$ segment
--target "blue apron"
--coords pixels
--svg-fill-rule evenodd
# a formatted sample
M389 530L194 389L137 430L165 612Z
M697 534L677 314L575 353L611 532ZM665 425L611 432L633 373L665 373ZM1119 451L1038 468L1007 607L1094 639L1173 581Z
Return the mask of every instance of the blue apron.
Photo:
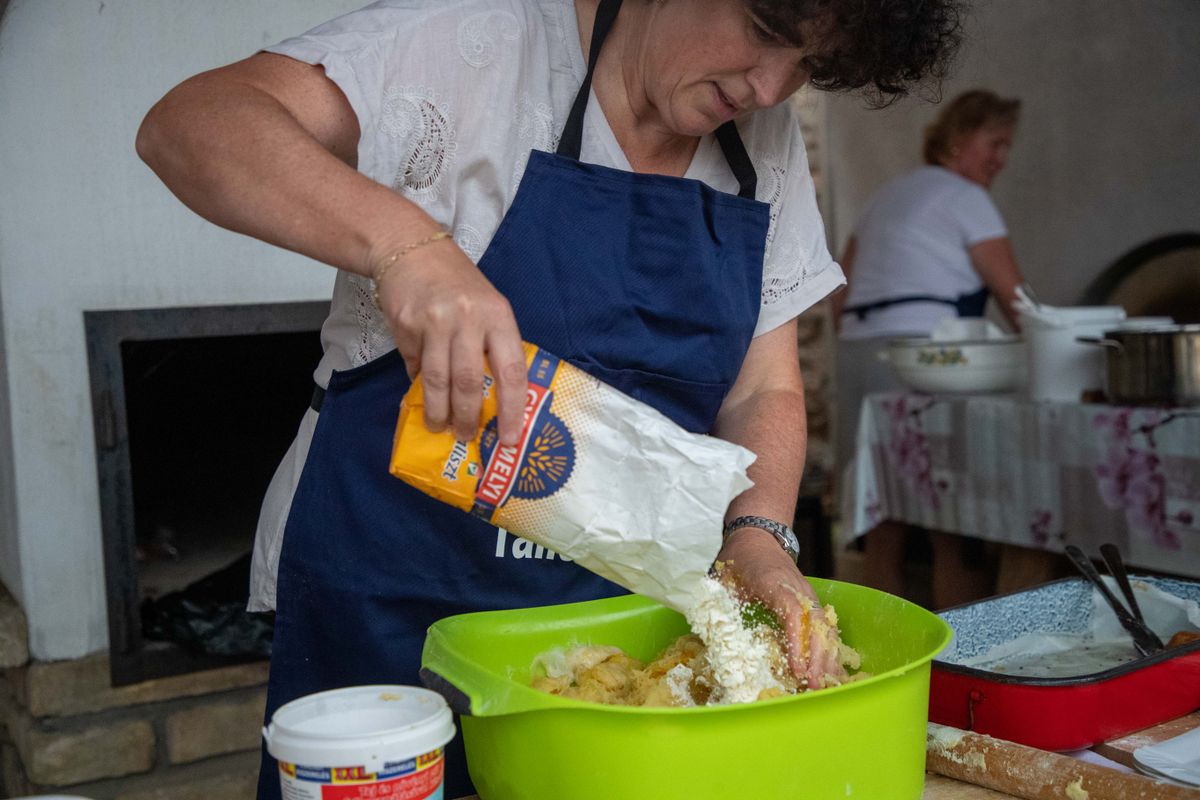
M741 185L741 197L720 193L694 180L625 172L579 162L583 115L600 46L619 8L621 0L604 0L597 15L587 76L572 109L557 154L533 151L513 202L478 266L512 305L523 337L662 411L688 430L707 433L745 358L759 313L762 265L770 208L754 199L754 170L732 122L717 135ZM278 574L277 609L266 718L285 702L315 692L354 684L419 684L419 661L426 628L436 620L456 613L562 603L615 595L625 590L557 556L429 497L389 475L388 464L400 399L410 385L401 357L395 350L369 363L331 376L287 521ZM446 798L472 794L459 736L446 750ZM275 762L264 752L258 798L280 798L279 776Z

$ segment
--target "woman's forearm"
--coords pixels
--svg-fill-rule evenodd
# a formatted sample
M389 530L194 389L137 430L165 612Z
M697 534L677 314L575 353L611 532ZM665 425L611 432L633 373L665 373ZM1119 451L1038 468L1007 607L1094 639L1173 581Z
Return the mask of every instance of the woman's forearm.
M733 500L727 512L727 519L744 515L761 516L786 524L791 524L805 459L806 427L803 384L798 361L796 320L754 340L738 378L721 409L714 432L755 452L759 456L748 472L756 485ZM728 576L744 599L762 602L782 625L791 672L814 687L823 686L827 675L842 674L837 651L821 638L812 620L824 617L818 595L774 536L762 528L747 525L730 533L718 555L722 576Z
M190 208L213 223L360 274L367 274L385 251L426 235L436 224L418 207L395 192L357 172L353 166L359 126L345 98L319 69L278 56L261 55L193 78L172 90L148 113L137 135L137 152L175 195Z
M997 302L1002 313L1015 330L1020 331L1019 318L1014 305L1016 298L1016 289L1024 280L1016 261L1010 241L1006 236L977 243L970 247L968 252L975 269Z
M321 69L286 57L261 53L236 64L196 76L172 90L149 112L137 137L138 153L184 203L209 221L375 280L377 305L409 374L425 377L425 422L433 431L452 426L460 438L470 439L478 429L485 364L496 374L500 441L512 444L519 432L526 381L520 331L509 303L456 244L443 238L436 222L418 206L354 169L360 133L358 120L346 97Z
M754 340L737 381L723 405L714 428L715 435L750 449L758 456L748 472L755 485L733 500L727 513L727 520L742 515L763 516L791 525L805 460L807 437L803 382L799 367L796 325L794 321Z
M742 515L764 516L791 526L804 465L807 439L803 389L797 391L771 390L751 396L738 406L738 412L720 426L717 432L720 437L746 447L756 454L757 458L748 471L755 485L733 500L727 513L727 520Z

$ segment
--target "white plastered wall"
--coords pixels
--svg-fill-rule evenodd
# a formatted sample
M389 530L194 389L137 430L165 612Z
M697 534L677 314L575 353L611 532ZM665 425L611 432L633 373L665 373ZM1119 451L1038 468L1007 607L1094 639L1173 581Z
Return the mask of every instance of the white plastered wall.
M100 518L82 311L88 310L326 299L332 284L333 270L214 227L185 209L134 155L134 137L144 112L173 85L193 73L242 58L257 49L364 3L354 0L11 0L0 24L0 400L0 580L14 593L28 617L32 656L46 660L78 657L107 647Z

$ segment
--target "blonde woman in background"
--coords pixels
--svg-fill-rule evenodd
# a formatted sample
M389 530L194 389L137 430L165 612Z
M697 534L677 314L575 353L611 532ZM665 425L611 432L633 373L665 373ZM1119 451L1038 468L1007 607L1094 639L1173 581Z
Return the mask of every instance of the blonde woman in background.
M837 386L840 417L837 440L840 475L854 453L859 409L865 394L904 388L876 354L891 337L928 335L946 317L982 317L989 297L994 297L1008 322L1017 327L1013 303L1016 287L1024 280L1015 261L1005 225L988 191L1006 164L1018 123L1020 100L1002 98L987 90L971 90L951 101L925 132L924 165L886 183L872 198L848 242L841 262L849 287L832 299L839 332ZM929 531L933 550L933 602L942 609L990 593L989 574L970 541L958 535ZM865 535L865 580L869 585L896 594L904 594L903 567L908 524L887 519Z

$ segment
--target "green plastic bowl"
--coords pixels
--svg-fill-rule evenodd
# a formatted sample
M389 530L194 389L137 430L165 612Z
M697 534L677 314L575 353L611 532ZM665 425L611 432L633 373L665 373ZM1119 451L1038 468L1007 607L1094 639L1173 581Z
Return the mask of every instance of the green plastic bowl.
M679 614L637 595L520 610L473 613L446 618L430 627L424 647L422 676L460 712L470 774L483 800L668 800L743 799L818 800L853 797L869 800L917 800L922 794L931 659L947 644L953 631L938 616L899 598L850 583L812 579L821 601L836 606L844 640L859 651L870 678L822 691L741 705L691 708L647 708L606 706L553 696L528 687L534 657L550 649L580 644L615 645L637 659L649 660L689 627Z

